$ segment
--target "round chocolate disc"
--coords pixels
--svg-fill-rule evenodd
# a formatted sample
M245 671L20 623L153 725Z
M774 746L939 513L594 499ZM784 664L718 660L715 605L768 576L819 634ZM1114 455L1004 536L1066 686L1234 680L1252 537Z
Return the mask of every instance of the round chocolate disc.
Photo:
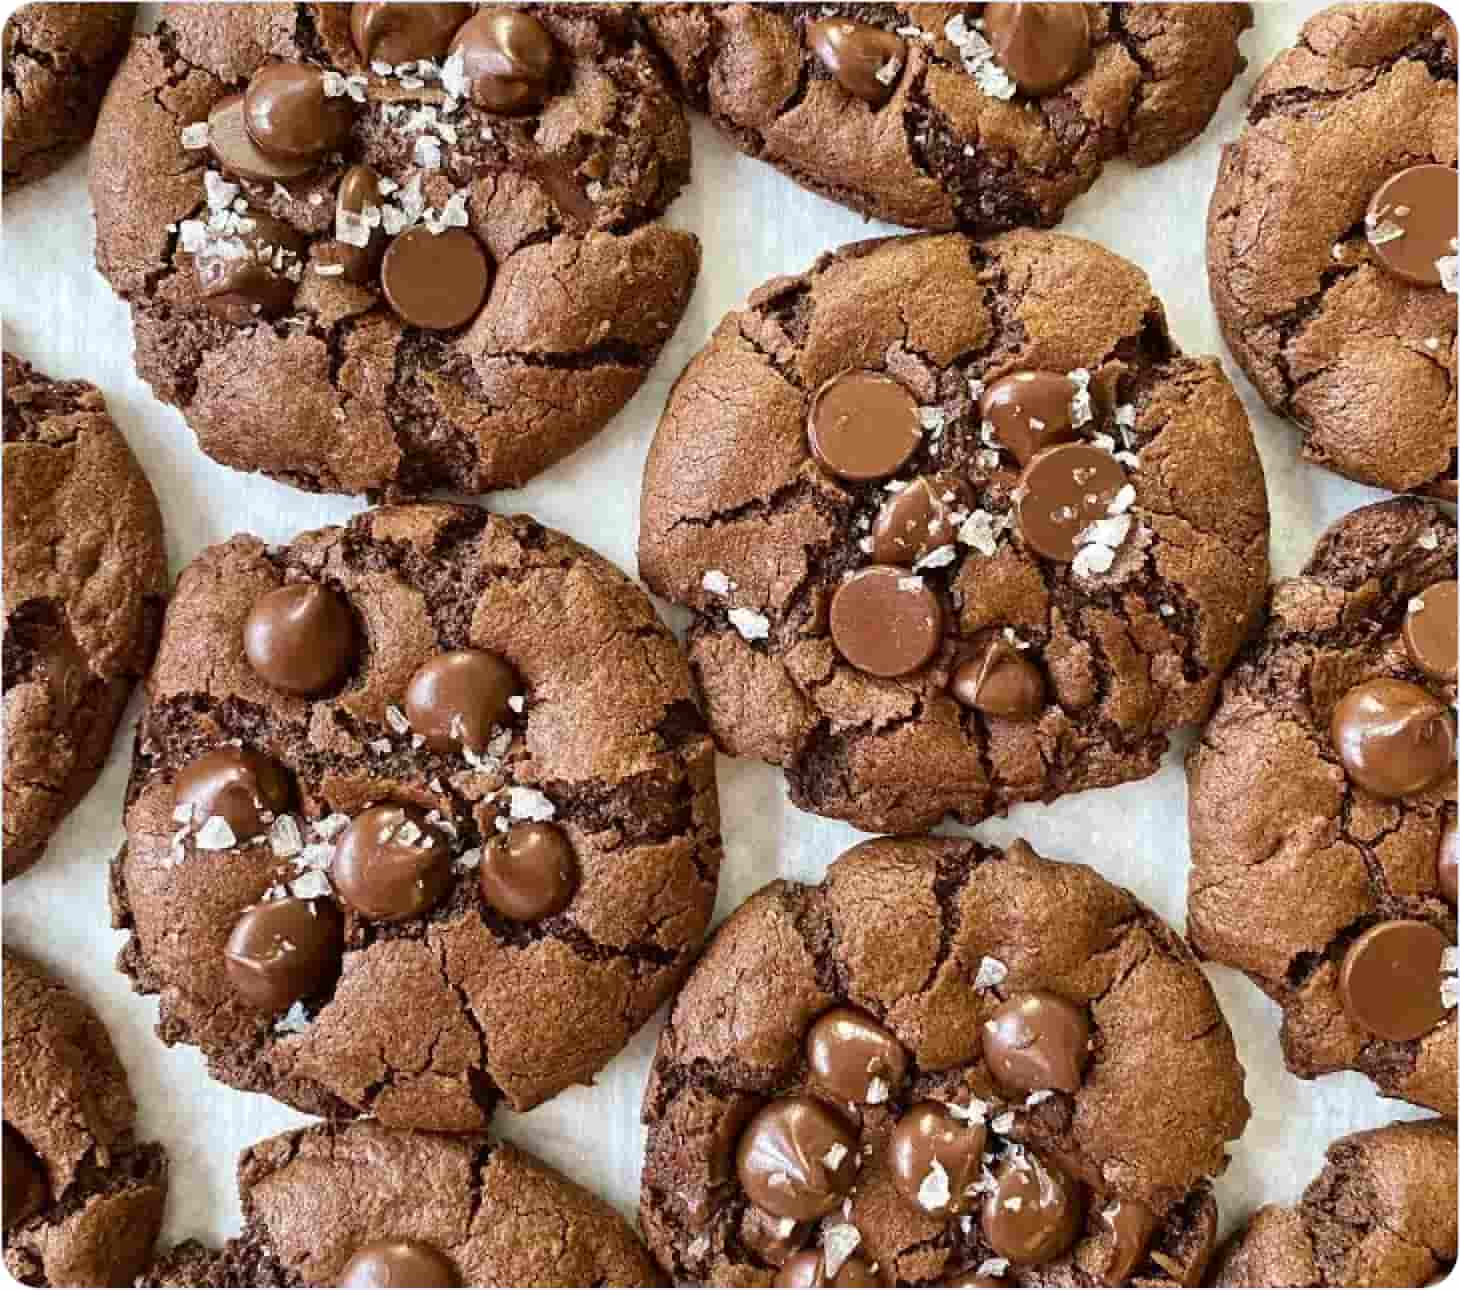
M1149 1207L1137 1200L1125 1198L1113 1200L1098 1213L1103 1227L1110 1235L1111 1248L1108 1256L1102 1283L1109 1286L1129 1285L1132 1274L1144 1259L1157 1223L1156 1217Z
M983 8L984 33L998 62L1024 93L1033 96L1049 94L1065 85L1089 65L1091 48L1089 20L1083 3L1020 3L986 3Z
M1443 897L1454 908L1457 904L1457 872L1460 868L1460 840L1455 819L1451 818L1442 829L1436 862L1437 882Z
M305 63L274 62L263 65L254 73L244 94L244 126L257 148L268 156L315 162L344 143L353 125L352 100L346 95L328 96L325 91L325 74L321 68Z
M225 947L225 973L238 996L256 1010L273 1013L285 1011L295 1002L317 993L338 967L343 951L343 922L333 903L327 900L287 898L260 903L246 910L233 928Z
M238 840L248 840L267 830L268 818L287 809L292 796L288 774L278 763L258 752L229 745L202 754L180 769L174 783L174 805L192 807L191 826L199 829L210 817L221 817Z
M1442 960L1450 940L1436 927L1414 920L1390 920L1371 927L1355 940L1344 957L1340 973L1340 993L1346 1013L1354 1023L1378 1037L1397 1042L1415 1040L1430 1032L1449 1012L1441 997Z
M1460 670L1457 666L1460 650L1457 644L1457 615L1460 611L1456 580L1446 580L1432 584L1410 603L1403 627L1403 638L1406 649L1415 666L1432 679L1444 683L1454 683Z
M453 226L436 235L422 225L401 233L389 245L382 264L382 284L389 303L404 323L430 330L448 330L470 322L485 301L491 278L491 266L481 243L468 230Z
M459 1276L451 1260L433 1245L413 1240L384 1240L370 1243L358 1249L345 1265L336 1284L341 1287L365 1288L434 1287L454 1287L460 1284Z
M1079 1090L1090 1055L1091 1027L1085 1010L1053 993L1037 991L1009 998L982 1026L983 1055L993 1077L1003 1087L1023 1094L1049 1089L1071 1094Z
M215 242L195 255L194 268L201 294L210 312L228 322L239 323L279 317L293 306L298 284L288 271L301 272L307 241L291 226L264 212L251 211L246 219L250 227ZM241 245L244 254L236 253Z
M456 31L472 16L472 5L464 3L357 2L351 5L350 37L365 64L384 63L393 66L423 60L443 62Z
M262 182L286 181L307 174L315 168L316 159L272 157L260 150L248 134L245 123L244 95L234 94L221 99L210 111L208 119L209 134L208 142L211 155L224 171L238 178Z
M980 402L981 417L991 425L995 440L1013 454L1022 466L1027 464L1040 450L1074 437L1072 405L1079 389L1070 378L1062 373L1043 371L1018 371L996 380L985 389Z
M514 670L498 656L488 651L468 649L440 653L423 664L410 679L403 704L414 733L424 736L429 746L441 752L466 747L479 754L485 750L495 731L510 715L509 700L522 691Z
M890 98L906 58L905 44L901 37L875 26L841 18L825 18L807 24L806 31L808 45L835 80L852 95L877 107Z
M1375 254L1384 267L1403 280L1419 286L1439 286L1442 280L1437 260L1456 255L1456 240L1460 227L1460 203L1457 199L1457 171L1448 165L1424 164L1404 169L1388 179L1373 195L1366 218L1367 237Z
M951 677L949 687L951 693L964 706L1007 720L1026 721L1034 719L1043 710L1045 694L1044 678L1038 668L1004 639L995 637L974 657L960 664Z
M348 673L355 659L355 624L347 603L334 591L315 583L291 583L261 595L254 603L243 628L244 653L253 669L274 688L293 695L313 696L335 687Z
M838 477L860 482L889 478L915 453L922 439L917 401L906 387L889 376L862 369L847 370L823 383L812 400L808 426L809 443L812 454L822 467Z
M1070 1248L1079 1233L1083 1218L1082 1202L1077 1187L1064 1171L1021 1148L1005 1156L994 1169L995 1188L984 1199L981 1217L982 1232L996 1255L1019 1265L1035 1265L1050 1262Z
M845 660L863 672L882 678L900 677L920 668L934 656L942 640L944 620L941 602L921 577L892 566L873 565L856 572L839 586L831 599L830 630L834 644Z
M808 1031L805 1044L806 1056L811 1078L815 1085L840 1103L882 1103L900 1088L907 1075L907 1052L896 1037L867 1013L848 1007L837 1007L822 1015Z
M939 1217L970 1213L976 1202L968 1191L981 1177L987 1132L983 1122L964 1122L954 1118L945 1105L933 1100L916 1103L899 1119L888 1141L888 1160L895 1185L905 1201L924 1212Z
M778 1287L875 1287L883 1285L866 1260L855 1254L847 1258L839 1267L834 1277L827 1278L825 1255L821 1250L805 1250L794 1255L784 1263L773 1284Z
M43 1165L19 1132L6 1123L3 1127L3 1174L0 1178L0 1199L3 1203L3 1228L6 1233L44 1208L49 1198L49 1190Z
M871 529L872 557L879 564L910 566L934 549L955 543L957 535L952 516L965 505L966 489L962 482L953 476L923 477L913 480L904 489L888 494Z
M451 857L447 842L414 806L383 805L369 808L355 818L336 843L330 872L333 883L343 902L365 917L382 922L398 921L421 916L440 904L452 887Z
M1121 465L1108 451L1083 442L1055 445L1036 454L1023 469L1016 492L1016 512L1020 531L1027 544L1040 555L1061 562L1073 562L1079 548L1079 536L1092 524L1107 517L1110 504L1128 481Z
M528 13L497 5L487 5L458 31L450 47L451 55L462 55L463 69L474 103L487 111L505 115L519 115L540 109L550 93L556 61L556 47L550 34L540 21Z
M565 833L553 823L525 821L513 824L507 833L496 836L484 847L479 870L479 883L484 900L502 915L518 922L535 922L564 911L570 903L578 882L578 870L573 848Z
M1390 678L1377 678L1352 687L1335 707L1330 724L1331 739L1350 778L1368 792L1386 799L1402 798L1425 790L1443 779L1455 762L1455 721L1448 708L1418 685Z
M859 1161L857 1136L852 1126L828 1106L809 1095L795 1095L770 1102L755 1114L739 1140L736 1163L737 1177L749 1200L777 1218L809 1221L825 1216L840 1204L855 1182Z

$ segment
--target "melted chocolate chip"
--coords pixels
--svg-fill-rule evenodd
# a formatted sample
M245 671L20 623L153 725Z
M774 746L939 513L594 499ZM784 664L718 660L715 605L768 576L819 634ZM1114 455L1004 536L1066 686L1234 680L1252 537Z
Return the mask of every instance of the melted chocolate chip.
M986 1288L1001 1287L1009 1284L1002 1279L979 1273L975 1270L970 1270L952 1279L939 1283L945 1287L950 1287L956 1290L986 1290Z
M334 904L324 899L309 900L289 898L265 902L247 909L234 926L225 947L225 972L236 994L251 1007L269 1013L285 1012L294 1002L316 994L335 973L343 951L343 922Z
M957 536L952 516L966 507L967 489L960 479L950 476L918 477L902 489L888 495L871 529L872 557L879 564L910 566L936 548L952 544Z
M535 922L566 910L578 885L578 870L573 849L565 833L553 823L524 821L512 825L507 833L493 838L484 849L479 872L480 889L486 902L504 916L517 922Z
M1110 1237L1110 1247L1102 1283L1111 1286L1129 1285L1133 1273L1145 1258L1157 1222L1155 1214L1144 1203L1128 1198L1113 1200L1100 1211L1101 1224Z
M1045 694L1044 679L1038 668L1004 639L995 637L974 657L962 663L954 672L949 685L950 692L962 705L1005 720L1024 721L1035 719L1043 710Z
M980 1179L987 1132L982 1122L966 1123L955 1119L941 1102L925 1101L912 1106L898 1121L888 1141L888 1157L893 1180L904 1200L921 1211L939 1217L969 1213L976 1203L968 1189Z
M941 602L921 578L893 566L873 565L856 572L839 586L831 599L830 630L834 644L846 661L869 675L886 678L903 676L925 665L937 651L942 638L944 619Z
M423 664L410 679L404 702L405 712L414 732L424 736L429 746L438 751L451 751L465 747L479 754L485 751L495 731L510 715L510 699L521 692L520 682L512 668L498 656L488 651L468 649L440 653Z
M875 26L840 18L826 18L807 24L806 33L809 46L827 70L843 88L856 97L876 106L885 103L890 97L906 58L906 45L900 37Z
M1374 253L1385 268L1403 280L1419 286L1438 286L1442 282L1437 260L1456 255L1456 239L1460 224L1460 203L1457 199L1457 173L1453 167L1435 164L1422 164L1400 171L1385 182L1371 200L1366 219L1367 236Z
M370 1243L358 1249L346 1264L337 1283L341 1287L365 1288L406 1287L455 1287L461 1283L452 1261L434 1246L414 1240L384 1240Z
M1081 1199L1075 1183L1057 1166L1045 1162L1026 1150L1020 1149L1004 1157L994 1169L995 1189L984 1200L981 1217L982 1232L997 1256L1020 1265L1036 1265L1050 1262L1070 1248L1079 1232L1083 1216Z
M774 1283L776 1287L874 1287L883 1285L865 1259L853 1254L841 1264L834 1277L827 1279L825 1256L821 1250L807 1250L793 1256L785 1263Z
M358 2L351 5L350 31L353 43L362 60L368 65L379 62L393 66L424 59L436 62L443 61L456 31L471 17L472 5L464 3L398 3Z
M1340 993L1346 1013L1359 1027L1381 1038L1398 1042L1418 1039L1438 1025L1448 1013L1440 991L1442 958L1450 941L1439 929L1415 920L1391 920L1374 925L1355 940L1346 953L1340 971Z
M1013 454L1023 467L1041 450L1072 438L1074 434L1072 403L1079 389L1069 377L1061 373L1042 371L1019 371L1001 378L988 386L981 397L980 408L982 418L991 424L995 440Z
M983 10L984 32L997 60L1024 93L1033 96L1049 94L1065 85L1089 65L1091 49L1089 20L1083 3L1020 3L985 3Z
M374 921L389 922L419 917L437 906L447 896L453 881L448 843L426 820L421 811L414 806L384 805L367 809L355 818L336 843L331 872L333 884L346 905Z
M457 33L449 52L461 55L473 102L487 111L505 115L527 114L541 108L550 93L557 57L553 39L542 23L529 14L496 5L485 6Z
M227 823L236 839L247 840L267 830L267 817L287 810L291 799L291 788L287 773L278 763L258 752L233 746L224 746L199 756L180 769L174 784L174 805L192 807L191 823L194 828L200 827L211 817L220 817Z
M290 159L270 156L259 149L247 132L244 96L236 93L221 100L211 109L208 119L210 153L222 169L237 178L261 182L285 181L305 175L315 168L316 160L311 158Z
M917 403L905 386L887 375L855 368L834 376L820 387L812 401L808 425L810 451L824 469L841 478L862 482L883 479L895 473L916 451L922 438Z
M403 322L428 330L448 330L463 325L474 317L486 299L491 279L491 265L481 243L467 229L451 227L436 235L422 225L401 233L389 245L382 264L382 284L389 303Z
M810 1076L817 1087L841 1103L881 1103L898 1091L907 1077L907 1051L893 1034L865 1012L847 1007L836 1007L820 1017L808 1031L805 1046Z
M1441 835L1436 862L1437 882L1443 897L1454 908L1457 904L1457 880L1460 876L1460 836L1457 832L1456 820L1452 818L1445 825Z
M325 75L323 69L309 64L276 62L264 65L255 72L244 94L244 126L256 147L270 157L315 163L344 143L353 125L352 100L346 95L328 96L325 91Z
M826 1105L809 1096L797 1095L773 1101L757 1112L741 1136L737 1152L737 1177L750 1201L778 1217L807 1222L827 1215L838 1205L854 1183L859 1161L857 1136L851 1125Z
M1110 453L1084 442L1056 445L1037 454L1022 471L1016 493L1016 512L1020 531L1027 544L1043 557L1063 562L1072 562L1078 552L1080 535L1092 524L1107 517L1110 504L1127 482L1124 470Z
M3 1174L0 1178L0 1198L3 1202L3 1228L6 1233L42 1210L49 1201L49 1190L43 1165L25 1140L8 1122L3 1125Z
M214 240L194 257L194 268L201 294L210 313L234 324L279 317L293 306L307 243L291 226L263 212L251 211L241 222L248 226Z
M245 655L253 669L275 689L301 696L317 695L335 686L349 673L355 654L355 625L346 602L333 591L316 583L291 583L261 595L254 603L243 629Z
M1377 678L1352 687L1336 706L1330 724L1331 738L1350 779L1375 796L1390 799L1416 794L1442 780L1455 762L1455 721L1447 707L1417 685L1389 678Z
M336 240L330 244L334 262L342 265L346 280L360 284L371 281L385 244L385 236L378 222L372 227L366 220L366 210L380 208L382 202L379 174L369 165L354 165L349 168L342 177L336 196L336 228L348 223L366 238L363 246L354 241Z
M1090 1053L1091 1028L1085 1010L1050 992L1036 991L1010 998L982 1026L983 1055L994 1079L1004 1088L1023 1093L1052 1089L1073 1095L1080 1088Z
M1457 643L1457 616L1460 612L1460 601L1457 597L1457 581L1446 580L1432 584L1410 604L1403 627L1403 638L1406 649L1415 666L1432 679L1442 683L1454 683L1457 679L1457 659L1460 655L1460 647Z

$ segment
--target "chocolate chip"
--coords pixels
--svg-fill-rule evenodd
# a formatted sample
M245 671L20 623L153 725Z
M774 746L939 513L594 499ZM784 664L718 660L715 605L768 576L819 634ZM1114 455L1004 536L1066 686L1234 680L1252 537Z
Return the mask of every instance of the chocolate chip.
M8 1122L3 1125L3 1173L0 1177L0 1199L3 1203L3 1228L6 1233L42 1210L48 1202L49 1190L43 1165L25 1140Z
M504 916L517 922L535 922L566 910L578 885L578 869L571 844L561 828L547 822L518 822L505 834L495 837L485 846L479 872L480 889L486 902Z
M1444 683L1454 683L1457 679L1457 659L1460 655L1460 647L1457 643L1457 615L1460 611L1456 580L1446 580L1431 584L1410 605L1403 627L1403 638L1406 649L1413 663L1431 679Z
M287 1010L296 1001L316 994L338 969L343 949L343 922L332 901L288 898L264 902L247 909L235 924L225 947L225 972L235 992L248 1006L271 1014Z
M830 629L834 644L848 663L871 675L886 678L902 676L924 666L938 650L943 630L942 604L921 578L896 567L874 564L855 573L838 587L831 600Z
M1416 684L1389 678L1377 678L1352 687L1335 707L1329 731L1339 757L1352 781L1376 796L1390 800L1418 793L1441 780L1455 762L1455 721L1447 707Z
M1128 1285L1135 1270L1145 1258L1157 1222L1155 1214L1140 1201L1127 1198L1113 1199L1099 1214L1102 1226L1111 1239L1102 1284L1110 1286Z
M957 1288L957 1290L984 1290L988 1288L1005 1286L1009 1283L1002 1279L979 1273L975 1270L970 1270L952 1279L942 1282L941 1286Z
M748 1199L776 1217L808 1222L829 1214L849 1191L856 1179L859 1143L854 1129L838 1114L811 1096L795 1095L768 1103L754 1116L741 1137L737 1151L737 1176Z
M867 1261L854 1253L844 1261L833 1278L827 1279L824 1253L819 1250L807 1250L795 1255L785 1263L774 1283L778 1287L876 1287L885 1284L876 1275Z
M287 773L278 763L258 752L233 746L225 746L198 756L181 769L174 782L174 806L191 806L191 825L199 828L211 817L222 817L238 840L249 839L266 830L266 815L272 816L286 810L291 801L291 787Z
M949 688L954 697L965 706L1006 720L1025 721L1033 719L1043 710L1045 694L1044 678L1038 668L1004 639L994 636L976 656L960 664L951 677Z
M813 397L808 424L809 445L814 458L831 474L853 481L872 481L890 477L913 455L922 440L917 402L903 384L885 375L859 368L842 372L825 382Z
M379 62L395 66L424 59L436 62L443 61L456 32L471 16L473 6L463 3L396 3L358 2L351 5L350 28L353 43L363 62L368 65Z
M476 753L484 752L495 731L508 717L510 699L521 692L520 682L512 668L498 656L488 651L466 649L440 653L423 664L411 677L404 699L405 712L414 732L423 736L431 748L440 751L450 751L465 747Z
M341 1287L365 1288L386 1287L453 1287L461 1284L456 1269L448 1257L430 1244L412 1240L383 1240L370 1243L358 1249L346 1264L337 1283Z
M237 178L263 182L285 181L305 175L315 168L316 161L310 158L290 159L270 156L259 149L246 131L244 95L234 94L221 99L211 110L208 119L210 152L222 169Z
M952 476L918 477L902 489L887 496L871 529L872 557L879 564L910 566L934 549L953 543L957 539L952 516L967 505L967 490L962 481Z
M974 1201L967 1191L981 1177L987 1132L982 1122L968 1123L955 1119L941 1102L925 1101L912 1106L896 1123L888 1142L888 1158L893 1180L904 1200L921 1211L939 1217L965 1214L973 1208Z
M474 103L487 111L505 115L517 115L538 110L548 98L557 59L555 45L547 29L532 15L492 4L484 8L458 31L449 52L463 56L463 69Z
M382 282L388 301L403 322L429 330L447 330L465 324L477 313L487 296L492 268L478 239L466 229L454 227L437 234L420 225L397 236L386 251L382 267Z
M1089 20L1084 4L1054 3L987 3L983 9L984 33L998 62L1026 95L1036 96L1048 94L1064 86L1089 65L1091 49Z
M375 921L389 922L418 917L430 911L447 896L453 880L448 844L413 806L383 805L369 808L356 817L336 842L331 871L332 881L341 898L354 910Z
M1086 443L1069 443L1045 449L1032 458L1022 472L1016 492L1016 511L1020 531L1026 543L1042 556L1062 562L1073 562L1080 545L1078 538L1090 524L1107 517L1110 504L1127 482L1124 470L1109 452Z
M995 1189L985 1198L981 1216L982 1232L996 1255L1019 1265L1036 1265L1050 1262L1069 1249L1078 1235L1083 1217L1081 1200L1074 1182L1056 1165L1048 1164L1021 1147L1006 1155L994 1169Z
M310 696L329 690L344 678L352 666L355 650L355 625L349 609L341 596L316 583L291 583L261 595L253 605L243 629L245 655L253 669L274 688L290 694Z
M1453 908L1457 905L1457 880L1460 876L1460 837L1457 833L1456 821L1452 818L1445 825L1441 835L1436 862L1437 882L1442 895Z
M222 237L210 239L209 246L195 256L194 267L201 295L212 314L234 324L279 317L293 306L307 241L287 223L265 213L251 211L242 222L246 227Z
M1438 928L1415 920L1389 920L1373 926L1356 939L1346 952L1340 971L1340 993L1346 1013L1358 1026L1380 1038L1400 1042L1421 1038L1441 1022L1449 1011L1441 997L1442 958L1450 940Z
M1090 1053L1091 1028L1085 1010L1051 992L1037 991L1009 998L982 1026L983 1055L993 1077L1002 1087L1022 1093L1051 1089L1072 1094L1080 1088Z
M325 92L325 74L321 68L303 63L274 62L261 67L254 73L244 94L244 124L250 138L260 151L271 157L316 162L345 142L353 124L353 110L348 95L328 96Z
M365 236L365 245L359 245L354 241L336 240L328 244L333 262L343 266L345 279L361 285L371 280L385 244L385 236L379 221L372 225L367 222L366 211L373 208L378 212L382 202L378 173L369 165L353 165L342 176L336 196L336 228L354 222L356 230Z
M981 417L992 426L994 438L1024 466L1042 449L1073 438L1074 433L1072 403L1079 389L1069 377L1061 373L1042 371L1019 371L998 379L986 388L980 400Z
M885 103L891 95L906 57L906 46L901 38L878 27L841 18L825 18L808 24L806 31L808 44L821 62L841 86L853 95L875 106Z
M811 1081L840 1103L883 1102L901 1087L907 1075L907 1052L895 1036L865 1012L847 1007L837 1007L821 1016L808 1031L805 1046Z
M1371 199L1366 220L1367 236L1374 253L1385 268L1403 280L1419 286L1438 286L1442 280L1436 261L1456 254L1455 242L1460 228L1460 204L1457 200L1457 171L1448 165L1422 164L1402 170L1385 181Z

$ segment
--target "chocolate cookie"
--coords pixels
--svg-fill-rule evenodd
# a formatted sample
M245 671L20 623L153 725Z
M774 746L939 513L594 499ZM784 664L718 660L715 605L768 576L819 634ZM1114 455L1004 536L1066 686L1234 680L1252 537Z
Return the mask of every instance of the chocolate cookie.
M1455 938L1456 934L1456 528L1453 519L1431 504L1405 498L1358 509L1326 532L1302 575L1274 586L1266 630L1243 655L1225 683L1219 705L1188 762L1191 853L1189 933L1199 953L1242 970L1283 1008L1282 1044L1288 1068L1303 1079L1350 1068L1366 1074L1385 1093L1456 1116Z
M144 1283L168 1286L650 1286L659 1284L651 1258L631 1228L609 1205L526 1152L479 1136L447 1137L399 1131L364 1121L350 1126L320 1125L267 1139L243 1152L237 1169L244 1216L244 1233L219 1252L189 1241L161 1260Z
M1217 1286L1378 1287L1439 1285L1456 1263L1457 1145L1455 1125L1433 1120L1394 1124L1341 1138L1328 1149L1326 1166L1295 1207L1263 1206L1220 1253L1213 1284Z
M1253 21L1249 4L985 4L672 4L647 7L646 22L668 55L688 100L708 114L738 149L771 163L807 188L871 216L911 227L996 232L1016 226L1055 224L1070 201L1093 185L1107 159L1122 155L1142 165L1163 160L1202 131L1243 63L1237 38Z
M1215 1242L1218 1216L1208 1177L1226 1168L1225 1143L1241 1134L1249 1114L1231 1034L1189 949L1158 917L1087 867L1046 861L1020 840L1001 853L969 841L903 838L865 842L836 861L819 887L776 881L751 898L721 927L681 993L658 1047L643 1106L648 1133L640 1216L652 1252L679 1282L745 1286L1197 1284Z
M132 308L138 369L161 398L181 408L210 457L312 490L383 495L443 487L472 493L521 484L585 443L631 398L684 311L700 263L697 239L657 221L689 177L689 126L629 13L614 6L499 6L270 3L164 7L157 34L136 40L108 98L91 160L100 270Z
M690 653L721 748L785 766L797 805L878 832L919 831L951 812L972 823L1017 803L1140 778L1155 771L1173 728L1204 719L1223 673L1259 611L1267 573L1267 506L1261 467L1243 409L1215 360L1184 357L1168 333L1162 307L1138 268L1091 243L1055 234L1019 232L980 242L951 234L858 243L823 257L809 273L772 280L725 320L675 385L648 459L642 501L640 569L653 590L694 610Z
M1297 45L1276 58L1253 90L1247 129L1226 149L1209 208L1207 254L1212 300L1231 350L1268 405L1300 427L1305 457L1350 478L1393 490L1455 497L1456 412L1457 136L1455 27L1440 8L1421 4L1338 4L1306 22Z
M3 955L4 1036L3 1217L5 1266L10 1275L25 1285L114 1286L129 1284L148 1262L163 1217L167 1162L162 1147L133 1141L136 1110L124 1071L101 1021L86 1004L36 963L7 946Z
M461 1133L483 1129L500 1098L521 1110L591 1078L680 982L714 905L720 850L712 747L692 698L688 665L644 593L599 556L523 517L504 519L474 507L429 504L376 510L274 549L247 535L206 550L180 576L149 681L126 811L128 845L113 867L115 921L133 932L121 961L139 991L160 994L161 1038L202 1048L217 1079L332 1117L372 1113L388 1124Z
M137 6L129 3L30 3L17 8L5 23L3 33L3 188L10 192L54 171L91 136L106 87L125 51Z
M3 358L4 702L4 879L15 877L36 863L57 826L96 781L134 683L144 673L155 649L168 576L160 513L152 489L107 411L99 390L83 381L51 381L9 352Z

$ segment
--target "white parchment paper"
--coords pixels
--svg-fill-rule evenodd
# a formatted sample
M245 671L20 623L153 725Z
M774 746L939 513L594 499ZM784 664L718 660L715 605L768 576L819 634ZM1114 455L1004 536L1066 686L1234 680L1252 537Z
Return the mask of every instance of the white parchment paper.
M5 199L0 297L4 343L49 375L97 383L160 496L174 575L204 547L244 530L280 542L305 529L340 521L362 508L356 500L311 495L218 466L202 455L178 412L158 402L132 369L129 314L94 268L85 156L47 180ZM238 1093L210 1080L195 1048L165 1049L155 1036L156 1002L135 995L113 964L123 937L108 926L106 866L122 839L120 815L137 704L135 700L101 781L63 827L41 864L3 889L3 939L50 964L98 1009L115 1039L140 1105L140 1134L164 1142L172 1162L165 1239L223 1240L239 1229L233 1165L243 1146L308 1120L265 1097ZM497 511L527 511L634 572L641 467L670 384L723 315L770 276L802 270L824 249L890 231L803 191L770 169L735 153L701 120L695 120L693 181L667 218L702 238L705 264L687 316L640 395L592 444L523 490L490 498ZM1249 63L1202 138L1168 163L1144 171L1116 162L1069 212L1062 229L1100 242L1144 267L1167 309L1174 335L1186 352L1221 354L1254 423L1272 501L1272 561L1279 576L1296 572L1327 522L1380 495L1297 461L1297 434L1264 409L1225 353L1207 294L1203 247L1205 213L1222 143L1238 133L1248 90L1267 61L1292 40L1315 0L1257 4L1256 26L1241 41ZM1334 1136L1418 1113L1382 1099L1356 1074L1303 1083L1284 1071L1277 1042L1278 1012L1247 980L1224 968L1209 969L1245 1064L1253 1118L1217 1188L1225 1230L1262 1202L1296 1199ZM1153 779L1016 811L973 832L993 843L1024 835L1046 856L1089 863L1183 927L1188 856L1182 756L1187 733ZM634 1215L641 1158L640 1095L659 1024L656 1017L589 1088L573 1089L527 1115L500 1113L496 1127ZM814 881L860 834L791 807L779 770L721 757L719 767L726 850L719 905L721 916L777 875Z

